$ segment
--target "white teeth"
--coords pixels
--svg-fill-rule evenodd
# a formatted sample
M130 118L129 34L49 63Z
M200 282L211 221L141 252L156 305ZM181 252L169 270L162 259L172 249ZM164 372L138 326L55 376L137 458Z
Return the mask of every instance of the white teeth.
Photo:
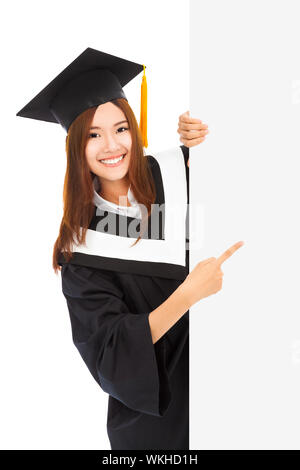
M116 163L120 161L124 158L125 155L121 155L123 156L113 159L108 159L100 160L100 162L107 164L112 164Z

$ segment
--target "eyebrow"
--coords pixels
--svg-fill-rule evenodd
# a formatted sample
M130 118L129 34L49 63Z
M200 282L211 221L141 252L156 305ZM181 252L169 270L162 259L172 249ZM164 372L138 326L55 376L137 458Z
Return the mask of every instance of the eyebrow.
M128 123L128 122L127 120L123 120L123 121L118 122L113 125L116 126L122 123L126 123L124 122ZM95 126L91 127L90 126L90 130L95 129L101 129L101 127Z

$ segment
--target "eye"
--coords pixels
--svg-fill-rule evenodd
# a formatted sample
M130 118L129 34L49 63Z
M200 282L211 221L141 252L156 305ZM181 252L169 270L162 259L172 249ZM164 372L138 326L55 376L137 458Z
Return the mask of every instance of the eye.
M89 133L89 138L94 138L94 136L98 136L101 134L95 133L91 133L90 135ZM121 129L128 130L130 129L127 127L121 127L117 130L120 131Z

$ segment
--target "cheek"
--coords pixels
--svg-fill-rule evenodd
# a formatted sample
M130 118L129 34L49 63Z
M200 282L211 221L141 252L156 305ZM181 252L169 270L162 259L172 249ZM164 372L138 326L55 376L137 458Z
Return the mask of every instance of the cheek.
M92 155L96 152L97 148L96 141L95 139L89 139L87 144L86 145L86 150L85 150L87 155Z
M85 150L87 156L91 157L96 155L99 150L100 144L99 145L99 140L95 138L91 139L90 138L87 142Z
M123 136L122 137L122 144L129 150L130 150L132 145L132 140L131 135L128 131L126 134L125 132Z
M89 145L86 146L85 153L86 160L91 170L94 165L95 165L96 153L96 149L94 145L87 144Z

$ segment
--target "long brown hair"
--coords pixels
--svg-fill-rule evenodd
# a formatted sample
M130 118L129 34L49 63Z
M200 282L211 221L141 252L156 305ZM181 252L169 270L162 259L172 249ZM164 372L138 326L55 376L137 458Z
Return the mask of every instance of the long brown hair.
M67 164L63 190L63 215L59 231L59 235L54 245L53 254L53 268L56 274L61 268L57 261L61 251L64 251L64 256L67 262L72 258L72 244L77 243L81 244L85 243L86 233L94 213L94 205L93 198L94 194L93 179L95 175L89 168L85 154L86 145L89 137L90 128L97 106L93 106L82 113L72 122L66 138L66 146ZM126 99L121 98L110 101L122 110L128 122L132 140L130 164L128 170L128 176L132 191L137 202L144 205L147 209L147 216L142 215L140 235L132 246L136 244L141 238L142 228L145 226L156 198L156 192L153 177L143 150L142 137L134 114Z

